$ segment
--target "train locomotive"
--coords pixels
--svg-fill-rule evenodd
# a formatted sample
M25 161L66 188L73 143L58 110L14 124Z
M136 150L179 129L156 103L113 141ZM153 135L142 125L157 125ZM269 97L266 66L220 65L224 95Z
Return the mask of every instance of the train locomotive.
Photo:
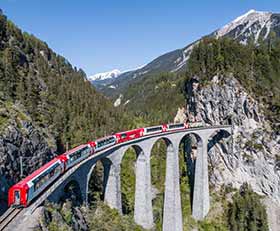
M110 136L104 137L94 141L91 141L86 144L80 145L56 157L13 186L9 189L8 196L8 206L19 207L27 207L38 195L44 191L66 171L88 157L114 145L126 142L146 136L154 135L158 133L169 132L173 131L199 127L203 126L202 122L198 121L199 122L189 123L163 124L163 125L147 127L116 133Z

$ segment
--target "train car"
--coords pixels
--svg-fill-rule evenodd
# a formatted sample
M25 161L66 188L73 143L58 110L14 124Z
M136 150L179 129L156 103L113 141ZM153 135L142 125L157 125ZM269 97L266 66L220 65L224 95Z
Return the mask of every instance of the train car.
M117 137L115 135L111 135L111 136L104 137L92 142L90 142L91 147L93 147L95 153L96 152L97 152L113 145L117 143Z
M65 159L65 165L66 170L70 168L79 162L91 155L94 151L90 143L86 144L83 144L76 147L72 149L61 155L60 154L60 158Z
M180 130L189 128L189 124L187 123L176 123L172 124L167 124L167 131L169 131Z
M9 189L8 196L8 205L15 207L27 207L32 200L45 189L62 174L65 170L64 168L65 164L61 158L55 158L35 171L30 175L13 186Z
M136 129L122 132L118 133L115 134L115 135L117 139L117 143L120 143L135 139L142 137L144 133L144 128L138 128L140 129Z
M189 127L192 128L199 127L203 127L204 125L202 121L196 121L198 122L193 122L189 123Z
M166 125L160 125L156 126L148 127L144 128L144 135L148 135L152 134L159 133L166 131Z

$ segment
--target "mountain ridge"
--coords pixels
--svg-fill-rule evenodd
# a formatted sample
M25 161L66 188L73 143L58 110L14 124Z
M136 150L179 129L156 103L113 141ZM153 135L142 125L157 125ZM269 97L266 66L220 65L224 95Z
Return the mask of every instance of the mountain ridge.
M268 39L270 33L274 32L280 38L280 14L276 13L252 10L249 11L209 34L205 37L229 37L244 44L249 43L252 38L254 43ZM115 99L117 97L122 93L123 89L133 82L134 78L141 78L150 74L166 72L177 73L185 70L187 61L193 48L203 37L195 41L185 46L186 47L174 50L161 55L143 67L138 69L123 73L108 84L103 84L101 85L96 82L92 82L96 87L100 91L106 95Z

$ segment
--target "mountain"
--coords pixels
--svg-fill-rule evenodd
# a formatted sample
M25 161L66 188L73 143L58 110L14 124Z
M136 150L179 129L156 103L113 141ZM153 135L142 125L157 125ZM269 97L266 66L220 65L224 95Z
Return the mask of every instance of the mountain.
M243 44L246 44L251 41L256 44L261 41L267 41L272 36L280 37L280 14L251 10L207 36L208 37L228 37L238 41ZM136 78L141 78L148 75L152 75L156 73L169 72L181 73L185 70L187 61L193 48L201 40L198 40L186 46L186 47L169 52L160 56L140 69L123 73L118 76L114 81L110 82L110 86L114 86L114 89L108 85L97 86L97 89L109 96L115 98L124 92L126 87L133 83Z
M251 38L256 43L260 40L258 39L264 40L268 38L270 32L276 28L274 27L279 27L279 15L268 12L264 12L260 11L250 10L245 14L237 18L220 29L213 33L218 37L228 36L239 41L245 45Z
M232 124L234 133L233 139L224 137L223 131L209 138L209 177L211 197L211 210L205 220L197 222L191 218L191 185L198 145L194 136L188 137L184 142L186 150L180 147L180 173L181 193L184 228L191 230L258 230L267 231L266 223L267 217L272 231L279 231L280 177L280 84L280 39L271 43L263 31L258 34L252 33L252 41L261 45L244 45L243 30L254 27L250 18L259 13L251 12L222 30L229 31L217 39L219 29L209 37L202 39L198 45L191 44L185 49L186 53L182 60L176 59L184 49L180 49L162 56L137 71L128 71L116 79L127 78L127 87L121 98L129 111L135 114L133 127L138 127L172 121L179 106L181 114L188 118L195 117L203 120L207 125L224 124ZM129 124L121 107L114 108L112 103L96 90L86 78L84 72L74 67L65 59L50 49L48 45L35 37L22 31L0 14L0 191L0 210L6 205L7 188L20 178L19 167L19 156L26 157L24 173L27 174L44 163L56 153L60 152L67 143L71 146L124 128ZM103 190L102 172L93 173L92 180L97 191L90 191L93 202L88 210L71 205L75 198L60 205L47 205L39 210L44 210L40 219L32 219L41 223L35 227L40 230L94 230L98 229L111 230L142 230L128 220L134 214L135 162L137 158L132 149L125 154L120 177L124 211L129 215L121 217L116 211L100 205L100 200ZM160 230L162 219L166 162L166 143L161 139L151 151L151 178L153 194L153 210L156 230ZM246 193L243 186L247 181L254 192ZM184 60L188 60L188 68L184 74L180 72L185 64ZM231 32L238 35L234 40L227 38ZM265 44L256 40L256 36L270 42ZM173 68L176 60L178 65ZM235 28L235 33L229 28ZM266 207L266 214L262 202ZM276 35L278 30L273 29ZM94 201L94 195L98 200Z
M246 230L279 231L280 201L279 187L280 181L280 130L279 126L280 104L280 39L269 47L265 45L255 46L242 44L229 38L204 38L198 46L194 47L189 59L188 69L186 75L179 75L167 73L136 79L133 85L129 87L127 93L131 102L126 104L129 111L135 112L137 122L149 121L153 124L170 121L174 118L178 106L185 106L182 111L185 117L190 118L196 117L202 120L208 125L231 124L233 128L233 139L222 132L214 134L209 138L208 151L208 163L211 198L211 208L205 220L197 223L191 218L190 187L194 175L197 152L197 141L194 135L185 140L186 150L182 146L179 156L181 196L184 226L185 230ZM160 230L163 210L166 158L166 143L162 140L151 151L151 187L153 191L153 210L156 230ZM128 212L133 213L135 182L135 164L136 158L134 152L122 163L121 179L123 204ZM103 227L116 217L108 211L104 213L98 209L84 215L89 218L89 227ZM62 218L58 221L56 212L46 217L48 209L41 218L47 220L41 224L53 225L52 220L57 222L59 228L63 220L66 205L57 210ZM83 213L72 210L73 217ZM110 222L109 231L117 222ZM271 119L271 113L275 113L275 120ZM122 230L139 230L130 227ZM246 187L252 188L246 193Z
M114 70L106 72L94 74L94 75L88 77L88 79L93 85L97 86L108 85L116 79L122 72L120 70L116 69L114 69Z
M201 119L208 125L229 124L233 125L233 139L222 140L224 134L220 133L209 139L209 176L211 192L221 198L229 198L247 181L255 192L262 197L262 201L265 205L269 222L270 230L275 231L279 230L278 218L280 214L280 195L279 191L280 177L280 81L280 37L270 44L261 43L257 45L249 44L245 45L236 40L225 37L218 38L212 37L207 37L194 47L188 61L188 67L185 73L161 73L148 75L136 79L128 85L120 99L124 107L135 114L139 123L150 120L152 124L158 124L163 121L172 122L176 114L180 122L193 118ZM218 213L226 215L228 210L227 203L220 202L219 208L223 208L222 211L210 211L208 218L217 221L212 215ZM241 228L235 229L219 229L215 226L214 230L242 230ZM235 221L245 227L239 216ZM194 137L190 142L190 147L196 144ZM187 170L194 169L194 165L190 165ZM222 217L221 221L228 221L227 217ZM196 151L192 150L192 156L196 156ZM225 195L219 189L225 190ZM256 214L258 209L253 209ZM183 210L186 204L182 204Z

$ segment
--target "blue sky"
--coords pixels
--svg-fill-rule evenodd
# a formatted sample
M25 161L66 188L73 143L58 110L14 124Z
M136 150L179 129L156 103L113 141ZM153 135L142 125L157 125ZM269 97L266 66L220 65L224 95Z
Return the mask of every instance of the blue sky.
M137 67L147 63L163 53L185 46L191 42L211 32L251 9L265 11L280 12L280 0L198 0L194 1L182 0L59 0L0 0L0 7L9 18L23 30L33 34L48 43L53 50L67 58L73 65L83 69L88 75L117 68L121 70L125 70Z

